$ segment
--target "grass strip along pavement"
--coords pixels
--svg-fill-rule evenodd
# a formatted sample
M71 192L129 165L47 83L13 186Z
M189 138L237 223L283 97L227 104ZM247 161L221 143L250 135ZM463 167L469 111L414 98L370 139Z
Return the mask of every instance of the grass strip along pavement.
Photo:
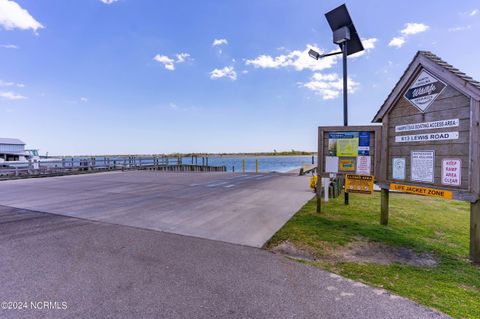
M322 205L322 215L315 212L315 199L307 203L267 244L267 248L272 250L287 243L311 257L302 261L358 281L385 289L395 294L406 297L419 303L436 309L456 318L480 318L480 267L472 265L468 260L469 248L469 203L403 194L390 194L390 217L388 226L379 225L380 193L370 195L351 194L350 206L343 205L343 195ZM394 259L390 262L370 260L355 255L355 250L348 247L363 246L356 243L363 243L384 251L394 250L393 255L406 251L416 256L428 256L426 265L405 263Z

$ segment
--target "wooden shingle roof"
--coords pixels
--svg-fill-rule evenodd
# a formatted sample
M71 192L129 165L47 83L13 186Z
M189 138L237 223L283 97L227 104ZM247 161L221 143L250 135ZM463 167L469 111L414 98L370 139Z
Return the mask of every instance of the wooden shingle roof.
M418 51L397 83L392 90L372 121L374 123L381 122L383 117L398 98L402 90L421 67L425 68L451 85L461 92L469 96L473 96L476 100L480 99L480 82L475 80L474 79L453 66L449 64L436 55L429 51Z

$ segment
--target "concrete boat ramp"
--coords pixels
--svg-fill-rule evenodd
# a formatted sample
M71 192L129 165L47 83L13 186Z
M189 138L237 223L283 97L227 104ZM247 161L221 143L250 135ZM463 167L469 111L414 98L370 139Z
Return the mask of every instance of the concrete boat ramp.
M128 171L48 178L29 179L0 182L0 291L0 301L45 302L64 308L24 309L0 309L0 317L16 319L57 318L127 319L134 318L329 318L333 319L442 318L448 317L409 301L321 270L254 247L262 246L313 194L308 188L308 178L285 174L240 175L225 173L166 173L151 171Z
M308 187L308 177L301 177L290 174L265 173L261 174L208 173L168 173L152 171L126 171L46 178L16 180L0 182L0 205L85 219L197 237L256 247L260 247L307 201L314 196Z

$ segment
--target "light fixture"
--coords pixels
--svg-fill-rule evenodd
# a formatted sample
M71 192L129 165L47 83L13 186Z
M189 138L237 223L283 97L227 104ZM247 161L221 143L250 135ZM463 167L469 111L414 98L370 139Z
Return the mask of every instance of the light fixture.
M336 8L325 14L328 23L333 33L333 42L341 47L341 51L325 54L321 54L312 49L308 51L309 56L317 60L324 57L340 54L343 54L343 114L344 126L348 126L348 85L347 62L347 56L364 50L363 46L345 4L344 4ZM347 206L349 202L348 193L345 192L344 202Z

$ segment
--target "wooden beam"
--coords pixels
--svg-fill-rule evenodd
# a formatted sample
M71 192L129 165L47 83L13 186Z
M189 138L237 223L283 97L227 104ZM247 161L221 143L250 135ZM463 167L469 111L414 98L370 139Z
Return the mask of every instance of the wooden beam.
M383 225L388 225L389 213L389 189L382 188L381 191L381 209L380 224Z
M471 98L470 101L470 131L469 164L469 170L470 182L469 189L472 193L476 194L480 194L480 164L479 160L480 154L480 102Z
M323 149L323 131L320 127L318 130L318 142L317 163L317 178L316 197L317 201L316 206L316 211L317 213L321 213L321 181L322 181L321 176L322 178L321 173L323 170L323 156L324 158Z
M470 204L470 258L473 263L480 264L480 201Z

